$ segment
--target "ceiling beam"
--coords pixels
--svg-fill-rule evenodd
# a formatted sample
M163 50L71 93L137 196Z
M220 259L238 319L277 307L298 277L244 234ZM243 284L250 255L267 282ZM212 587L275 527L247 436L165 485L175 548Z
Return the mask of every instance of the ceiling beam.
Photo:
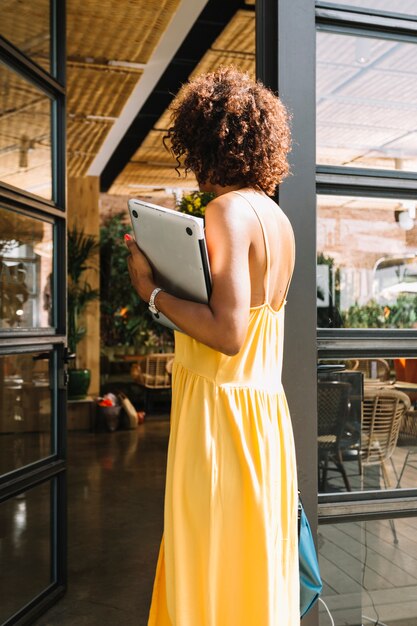
M101 174L100 182L102 191L107 191L125 166L132 158L160 117L167 108L183 83L187 81L191 73L235 14L238 9L247 8L241 0L208 0L204 9L195 21L181 45L175 53L158 81L126 131L125 135L116 147L110 159Z
M145 67L144 71L133 90L116 122L112 126L104 141L89 168L86 176L100 176L113 153L160 78L206 4L208 0L182 0L177 10Z

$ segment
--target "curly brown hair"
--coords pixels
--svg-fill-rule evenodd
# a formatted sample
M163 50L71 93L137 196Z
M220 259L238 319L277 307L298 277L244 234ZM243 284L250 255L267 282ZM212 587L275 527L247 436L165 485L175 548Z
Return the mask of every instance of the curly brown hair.
M255 81L235 67L222 67L211 73L198 76L184 85L171 106L171 125L163 142L170 139L171 149L179 165L182 161L187 171L193 171L200 183L208 182L225 186L239 184L260 188L269 195L273 194L277 186L289 173L287 155L291 147L291 138L288 112L279 98L259 81Z

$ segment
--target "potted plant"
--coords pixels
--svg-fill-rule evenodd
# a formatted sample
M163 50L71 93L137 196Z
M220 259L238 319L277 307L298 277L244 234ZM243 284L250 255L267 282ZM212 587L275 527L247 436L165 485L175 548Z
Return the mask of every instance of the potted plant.
M131 233L131 227L127 220L127 211L122 211L106 217L103 221L100 231L100 291L101 337L103 352L108 354L114 349L120 351L132 350L135 354L147 351L152 341L156 351L160 351L165 344L173 344L173 332L155 322L149 313L147 303L143 302L132 287L127 268L127 258L130 254L124 242L123 236L127 232Z
M91 261L99 248L99 244L94 236L86 234L74 227L68 231L68 300L67 304L68 310L68 343L69 351L76 355L77 346L86 333L86 329L82 322L82 318L85 313L89 303L99 298L99 290L91 287L90 283L83 279L84 272L93 268ZM76 356L69 371L68 396L73 399L86 397L91 377L90 370L83 368L77 368Z
M214 193L210 192L204 192L194 191L183 195L177 203L177 210L184 213L198 217L204 218L205 214L205 210L207 205L214 197Z

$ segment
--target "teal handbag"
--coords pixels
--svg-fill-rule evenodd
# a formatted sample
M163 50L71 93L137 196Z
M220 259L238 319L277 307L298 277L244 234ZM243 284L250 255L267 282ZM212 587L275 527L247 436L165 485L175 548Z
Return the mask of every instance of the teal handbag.
M300 498L299 497L298 512L299 553L300 589L300 614L301 618L306 614L319 598L323 586L321 580L317 555L310 526Z

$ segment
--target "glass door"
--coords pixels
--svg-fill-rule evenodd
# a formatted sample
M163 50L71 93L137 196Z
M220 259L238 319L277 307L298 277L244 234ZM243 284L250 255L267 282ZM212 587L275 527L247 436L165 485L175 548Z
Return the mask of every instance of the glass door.
M415 114L417 103L416 69L417 49L416 3L406 1L394 16L391 2L351 2L342 3L317 3L316 74L317 235L317 317L319 358L317 388L317 462L319 505L318 547L324 586L323 596L336 624L384 624L403 626L417 622L417 608L413 601L417 587L417 543L412 539L417 530L417 480L415 458L417 447L417 268L416 257L417 227L417 142ZM320 606L319 625L325 626L330 622L327 611Z
M65 156L65 2L58 0L42 0L31 3L12 0L3 7L0 28L0 376L0 622L3 626L31 622L65 592L66 586L66 314Z

